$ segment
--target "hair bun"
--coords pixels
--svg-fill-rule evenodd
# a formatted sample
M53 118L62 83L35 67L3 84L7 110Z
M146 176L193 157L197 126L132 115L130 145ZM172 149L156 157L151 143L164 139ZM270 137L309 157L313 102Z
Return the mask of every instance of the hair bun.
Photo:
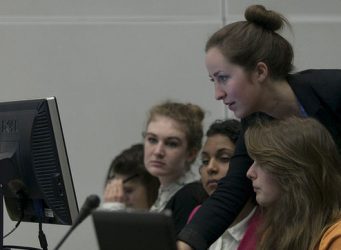
M254 23L268 30L273 31L279 30L284 26L284 22L288 23L287 22L286 19L280 14L274 11L268 10L263 6L261 5L251 5L245 10L245 14L244 14L247 21Z
M186 104L186 105L188 109L191 113L189 113L189 115L191 114L192 115L192 119L194 119L198 121L198 122L202 122L204 120L205 114L202 108L199 106L195 104L189 103Z

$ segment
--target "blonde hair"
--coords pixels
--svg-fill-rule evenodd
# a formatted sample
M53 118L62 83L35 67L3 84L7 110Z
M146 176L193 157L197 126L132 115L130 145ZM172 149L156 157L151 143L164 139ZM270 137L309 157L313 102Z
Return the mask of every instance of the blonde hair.
M327 129L316 120L309 118L290 117L284 120L276 120L256 123L245 132L245 142L249 155L257 162L260 167L268 172L275 178L282 192L278 200L265 211L265 219L261 229L262 239L257 249L291 249L296 250L307 249L312 250L319 241L324 230L340 217L341 203L341 168L340 157L336 144Z
M172 119L179 123L184 130L186 137L188 146L188 150L195 150L199 151L201 149L203 134L203 125L202 123L205 117L205 113L201 107L195 104L189 103L171 102L173 101L166 101L162 103L154 106L149 110L147 121L147 126L157 116L164 116Z
M203 110L200 106L190 103L183 103L168 101L162 103L154 106L150 110L147 119L146 128L150 122L158 116L162 116L167 117L172 119L181 125L186 135L187 143L188 147L188 151L193 151L198 152L201 148L202 144L203 132L203 124L202 124L205 114Z

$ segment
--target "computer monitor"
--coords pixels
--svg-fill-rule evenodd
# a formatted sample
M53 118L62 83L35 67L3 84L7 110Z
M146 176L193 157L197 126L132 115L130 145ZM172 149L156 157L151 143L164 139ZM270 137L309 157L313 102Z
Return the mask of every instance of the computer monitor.
M57 102L55 97L50 97L46 98L6 102L0 102L0 195L3 196L9 217L15 221L37 222L42 223L72 225L78 214L78 206L68 159L58 109ZM0 216L4 216L1 212Z

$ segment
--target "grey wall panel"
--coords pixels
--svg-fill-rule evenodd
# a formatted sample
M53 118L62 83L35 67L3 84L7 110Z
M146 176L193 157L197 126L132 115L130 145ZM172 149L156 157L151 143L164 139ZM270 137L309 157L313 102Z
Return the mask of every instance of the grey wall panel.
M53 95L57 97L78 200L81 205L88 194L95 193L101 195L106 172L112 158L123 149L136 142L142 141L141 134L143 130L147 111L153 105L163 100L169 99L179 101L192 102L200 105L207 111L206 126L215 119L224 116L222 105L214 100L213 87L208 78L204 63L204 43L210 33L217 28L220 24L186 23L128 23L58 24L31 23L27 24L0 24L0 33L3 38L0 47L0 72L3 90L0 94L0 100L23 99ZM81 247L90 245L94 240L89 231L92 224L80 228L70 240L70 249L94 249ZM36 231L31 229L28 234L26 229L35 226L31 224L21 226L12 239L8 239L7 243L23 244L30 242L37 244ZM55 245L57 241L62 236L63 228L44 225L51 246ZM7 232L13 223L7 222L6 226Z
M49 16L80 16L84 17L95 16L102 16L114 17L127 16L131 17L138 16L154 16L158 17L173 16L182 16L186 17L193 16L210 16L217 17L220 13L220 7L221 1L219 0L208 1L204 0L175 0L171 1L149 0L114 0L57 0L2 0L0 3L0 15L12 17L15 16L30 16L34 17Z
M291 41L294 47L295 53L295 66L297 70L301 70L311 68L341 68L341 51L340 47L341 41L341 22L337 21L320 22L318 21L302 22L293 22L293 35L287 33L287 36Z
M246 7L252 4L261 4L265 6L269 9L278 11L286 16L296 16L300 17L311 16L315 16L327 18L329 16L340 16L341 4L341 0L329 0L325 1L315 0L299 0L301 1L293 0L285 0L287 1L279 0L224 0L227 4L227 15L243 15Z

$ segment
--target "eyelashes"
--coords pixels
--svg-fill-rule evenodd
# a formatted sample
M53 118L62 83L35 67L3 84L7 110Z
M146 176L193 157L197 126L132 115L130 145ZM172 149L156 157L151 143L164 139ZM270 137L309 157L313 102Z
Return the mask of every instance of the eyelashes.
M221 74L222 75L218 75L211 77L210 75L209 77L209 81L213 82L213 83L224 84L230 79L230 76L229 75Z

